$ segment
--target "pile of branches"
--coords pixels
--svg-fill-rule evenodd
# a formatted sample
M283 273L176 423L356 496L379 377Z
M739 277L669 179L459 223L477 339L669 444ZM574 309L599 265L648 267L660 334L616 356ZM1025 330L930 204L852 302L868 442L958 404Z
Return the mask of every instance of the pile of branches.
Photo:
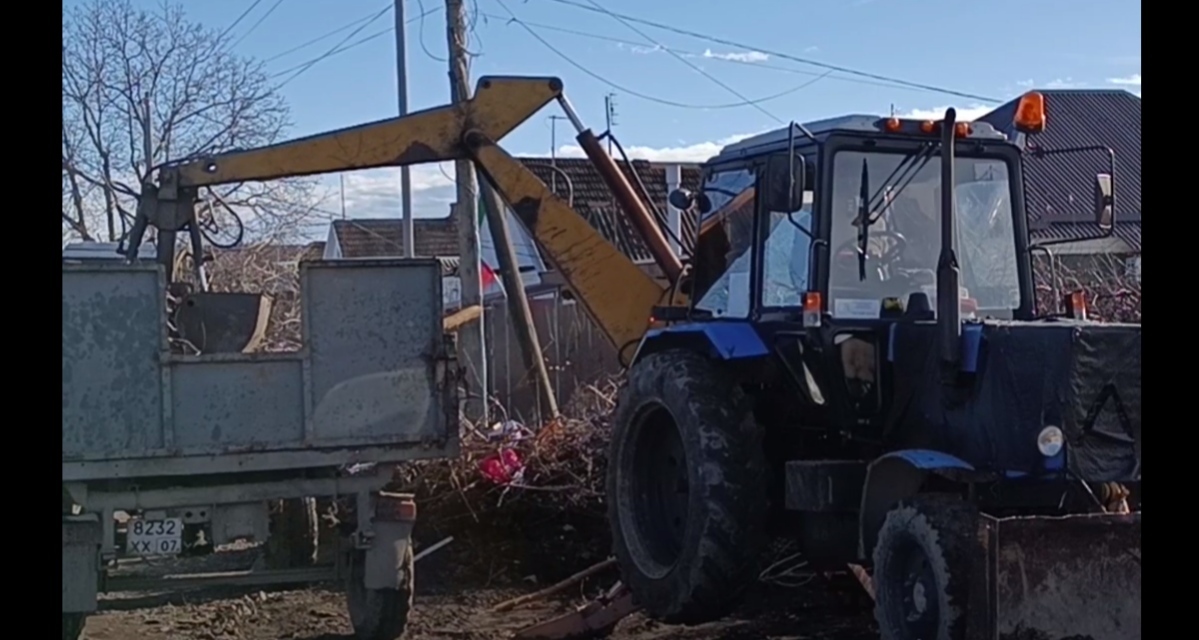
M444 514L479 519L521 502L535 502L540 509L573 510L602 509L603 480L610 429L609 421L620 382L619 378L612 377L594 383L580 386L563 408L560 417L537 425L526 425L503 418L503 409L491 412L502 417L489 426L464 421L461 427L461 455L453 459L416 462L397 471L397 487L417 494L424 513L434 509L456 512ZM506 465L510 477L499 481L485 473L486 460L498 458Z
M614 377L581 386L563 406L560 417L533 426L503 419L504 412L498 407L491 414L502 417L489 425L462 422L460 457L416 462L398 468L392 490L415 493L419 507L418 535L426 545L453 535L456 569L490 580L518 580L535 574L538 580L558 579L585 562L602 560L610 552L603 496L607 452L611 429L610 419L621 380ZM495 469L503 468L503 477L497 477Z

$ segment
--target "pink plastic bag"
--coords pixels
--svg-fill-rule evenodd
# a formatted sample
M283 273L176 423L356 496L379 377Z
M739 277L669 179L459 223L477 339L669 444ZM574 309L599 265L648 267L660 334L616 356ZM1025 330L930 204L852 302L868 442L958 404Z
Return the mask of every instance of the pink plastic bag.
M486 479L496 484L503 485L511 483L524 466L519 454L515 450L502 448L499 452L481 460L478 465L481 473Z

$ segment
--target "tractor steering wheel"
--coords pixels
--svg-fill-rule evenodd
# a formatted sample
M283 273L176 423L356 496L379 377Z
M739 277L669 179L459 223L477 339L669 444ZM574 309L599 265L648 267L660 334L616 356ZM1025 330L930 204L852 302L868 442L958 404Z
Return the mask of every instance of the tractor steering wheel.
M875 270L879 273L880 279L889 279L883 274L890 269L883 270L900 259L907 247L906 238L898 232L884 230L871 233L870 240L881 238L889 239L888 248L882 251L881 255L871 257L869 240L866 251L868 259L873 259L876 263ZM837 269L857 272L857 261L859 250L856 239L852 239L842 243L834 254L833 262Z

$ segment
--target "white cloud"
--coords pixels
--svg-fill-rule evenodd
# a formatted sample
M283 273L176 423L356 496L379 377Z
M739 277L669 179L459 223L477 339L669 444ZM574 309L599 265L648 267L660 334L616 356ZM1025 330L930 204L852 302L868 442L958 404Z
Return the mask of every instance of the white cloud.
M723 147L745 139L755 134L734 135L715 141L702 142L693 144L670 147L629 146L625 148L630 158L661 162L699 163L705 161L718 154ZM576 145L564 145L559 148L558 152L561 157L581 158L585 156L583 150Z
M943 118L949 106L941 106L927 109L916 109L903 113L899 113L897 117L925 120L939 120ZM973 121L993 110L995 107L975 104L970 106L960 107L955 106L958 121Z
M618 49L637 55L646 55L658 53L668 53L685 58L703 58L742 63L762 63L771 60L771 55L758 51L744 51L720 52L707 49L702 53L698 54L679 49L667 48L661 45L637 45L622 43L615 43ZM813 52L818 49L814 46L806 48L805 52Z
M759 63L768 61L771 57L763 52L755 51L721 53L714 52L710 49L706 49L703 54L704 58L716 59L729 61L751 63Z
M1109 83L1122 86L1130 86L1140 88L1142 84L1141 79L1141 73L1137 73L1130 76L1113 78L1108 79Z
M644 55L667 51L666 49L660 45L647 46L637 45L627 45L623 43L617 43L617 48L627 50L635 54Z
M345 207L348 218L375 218L400 217L402 212L400 193L400 170L396 168L386 168L344 173ZM449 206L455 199L452 162L438 165L420 165L411 167L410 174L414 215L422 217L441 217L449 214ZM324 209L326 213L335 213L340 207L340 185L336 176L324 180Z
M1061 78L1052 80L1044 84L1042 88L1051 89L1067 89L1080 87L1082 85L1074 81L1068 77L1066 78Z
M1029 89L1036 88L1052 90L1057 89L1068 89L1081 88L1087 86L1087 83L1074 81L1072 77L1066 77L1064 78L1057 78L1046 82L1042 82L1032 79L1028 79L1017 81L1014 84L1022 89Z

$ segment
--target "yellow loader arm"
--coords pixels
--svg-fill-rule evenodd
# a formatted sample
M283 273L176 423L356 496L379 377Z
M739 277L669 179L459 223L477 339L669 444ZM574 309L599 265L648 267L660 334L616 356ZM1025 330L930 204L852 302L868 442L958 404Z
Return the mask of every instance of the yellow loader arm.
M663 303L666 290L601 235L591 224L551 191L537 176L497 145L498 141L554 99L564 106L582 135L595 136L584 130L564 99L560 79L545 77L481 77L473 98L462 104L438 107L399 117L328 132L260 148L225 153L165 167L160 171L158 187L145 189L139 211L155 219L155 226L189 217L199 187L392 166L408 165L471 158L540 245L552 266L560 272L572 292L619 351L640 340L648 327L653 306ZM659 235L646 243L666 246L656 226L652 228Z

